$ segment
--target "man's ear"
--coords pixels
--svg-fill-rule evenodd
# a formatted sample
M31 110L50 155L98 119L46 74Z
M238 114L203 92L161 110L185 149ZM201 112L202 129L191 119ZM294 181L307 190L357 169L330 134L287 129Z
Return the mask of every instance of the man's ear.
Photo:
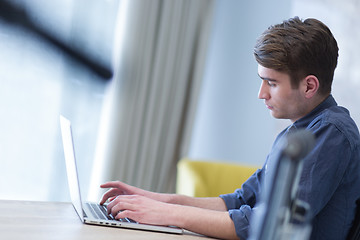
M319 81L317 77L313 75L308 75L304 80L305 89L304 93L306 98L311 98L318 92L319 86Z

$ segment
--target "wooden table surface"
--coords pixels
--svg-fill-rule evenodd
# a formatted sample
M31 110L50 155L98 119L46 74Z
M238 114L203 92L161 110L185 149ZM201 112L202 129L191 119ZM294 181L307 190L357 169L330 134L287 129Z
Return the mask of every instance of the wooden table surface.
M148 240L155 239L159 240L164 239L185 239L183 240L208 239L205 237L188 232L186 232L182 235L135 230L97 226L83 224L79 219L71 203L51 202L20 201L0 200L0 239L5 240L20 240L24 239L29 240L56 239L69 240L73 239L100 240L124 239L128 240L134 239L139 240L144 239Z

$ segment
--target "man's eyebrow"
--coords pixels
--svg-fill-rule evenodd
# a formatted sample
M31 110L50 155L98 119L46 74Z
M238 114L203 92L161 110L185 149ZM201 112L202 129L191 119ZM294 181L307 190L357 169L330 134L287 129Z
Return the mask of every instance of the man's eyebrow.
M261 78L263 80L272 82L276 82L278 80L275 79L263 77L258 74L259 78Z

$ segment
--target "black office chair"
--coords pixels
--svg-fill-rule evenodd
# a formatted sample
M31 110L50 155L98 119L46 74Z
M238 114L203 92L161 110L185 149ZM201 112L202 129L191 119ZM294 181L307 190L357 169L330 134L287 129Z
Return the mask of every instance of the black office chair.
M346 240L360 240L360 199L357 200L357 205L355 217L353 225L350 230Z

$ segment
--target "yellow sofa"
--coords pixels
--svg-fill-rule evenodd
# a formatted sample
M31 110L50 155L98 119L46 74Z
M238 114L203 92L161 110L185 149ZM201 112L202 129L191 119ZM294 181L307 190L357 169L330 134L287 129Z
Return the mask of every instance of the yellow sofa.
M247 166L233 163L229 163L209 161L196 161L186 158L179 160L177 167L177 172L176 193L196 197L216 197L221 194L232 193L236 189L240 187L259 167L255 166Z

